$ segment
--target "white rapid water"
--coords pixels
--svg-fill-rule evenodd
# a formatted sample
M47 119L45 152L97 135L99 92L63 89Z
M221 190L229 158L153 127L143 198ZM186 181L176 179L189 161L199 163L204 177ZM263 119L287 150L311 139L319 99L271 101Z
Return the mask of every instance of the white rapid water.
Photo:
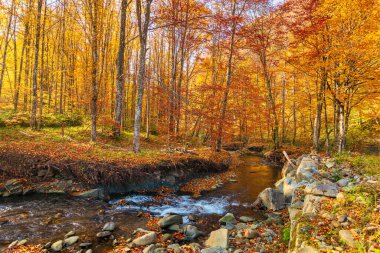
M121 199L114 200L109 203L115 205L115 211L142 211L149 212L155 215L162 216L172 213L183 215L194 214L200 214L204 215L209 214L224 214L229 206L234 205L234 202L231 202L231 196L223 197L216 197L204 199L196 199L189 196L174 196L165 198L162 201L156 202L153 197L144 195L134 195L130 196L127 196ZM117 205L121 200L125 200L127 204L121 205Z

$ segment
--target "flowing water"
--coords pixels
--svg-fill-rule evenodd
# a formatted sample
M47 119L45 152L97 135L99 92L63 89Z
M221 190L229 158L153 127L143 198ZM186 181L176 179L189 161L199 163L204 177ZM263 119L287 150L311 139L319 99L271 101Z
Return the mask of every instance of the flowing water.
M214 191L209 192L197 199L184 195L173 195L158 200L154 196L144 195L129 195L113 199L108 203L100 201L88 200L59 195L33 196L0 199L0 250L5 248L13 240L27 238L30 242L43 244L49 241L61 239L63 235L72 230L76 231L82 241L89 241L96 242L95 236L105 222L112 221L116 222L118 229L114 235L129 235L134 229L145 226L146 218L136 216L136 212L149 212L153 215L160 216L171 213L177 213L186 216L190 214L195 214L205 217L214 222L219 217L227 212L231 212L238 216L242 215L257 216L258 213L253 212L251 207L257 196L262 190L273 185L280 178L280 169L263 162L262 158L255 156L241 156L243 162L236 170L237 182L231 182L226 184ZM104 248L98 247L94 252L102 252ZM121 201L124 205L115 205Z

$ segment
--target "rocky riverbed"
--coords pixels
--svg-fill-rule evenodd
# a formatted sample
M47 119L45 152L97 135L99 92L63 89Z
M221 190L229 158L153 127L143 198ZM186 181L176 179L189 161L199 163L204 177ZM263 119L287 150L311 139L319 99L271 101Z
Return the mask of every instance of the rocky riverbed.
M224 186L213 192L209 193L207 201L203 199L193 200L189 197L171 198L167 196L159 197L159 204L155 204L147 197L122 198L109 202L115 207L108 214L115 218L104 221L93 227L94 238L90 238L79 231L67 231L58 238L49 242L30 245L26 238L20 238L9 245L8 252L18 252L22 250L32 252L143 252L148 253L171 252L200 252L204 253L251 252L290 252L294 253L309 252L364 252L377 253L380 248L380 202L376 199L380 189L379 177L365 175L348 164L341 164L330 158L323 158L317 155L303 155L297 159L291 160L285 164L280 173L282 178L272 177L273 181L266 184L274 188L266 188L250 195L258 196L256 201L244 195L248 202L220 196L211 195L219 191L225 194L228 187L243 189L236 186L250 183L243 179L255 174L258 167L250 167L248 175L246 171ZM129 213L129 221L138 220L141 224L134 224L135 228L127 233L124 229L127 224L114 213L115 210L123 210ZM140 202L140 209L135 210L136 202ZM250 185L256 185L252 176ZM209 211L209 215L202 213ZM243 209L237 208L246 205ZM262 178L260 173L257 178Z

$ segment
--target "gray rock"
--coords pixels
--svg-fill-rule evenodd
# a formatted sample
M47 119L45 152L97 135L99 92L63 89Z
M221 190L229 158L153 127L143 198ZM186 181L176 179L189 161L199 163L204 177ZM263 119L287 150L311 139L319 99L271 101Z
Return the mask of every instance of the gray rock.
M283 193L286 198L291 198L293 195L295 191L298 187L302 186L302 184L297 184L297 182L294 178L290 177L286 177L284 181L283 189Z
M80 243L79 247L83 248L87 248L92 246L92 243L86 242L84 243Z
M132 243L138 246L144 246L149 245L157 242L157 236L155 232L151 232L147 234L137 238L136 239L132 241Z
M165 228L175 224L183 224L183 220L182 216L178 215L170 215L163 218L161 218L158 222L158 224L161 228Z
M111 234L111 232L109 231L103 231L98 233L97 232L96 237L100 238L104 238L110 236Z
M220 219L219 220L220 223L223 224L228 224L228 223L232 224L236 224L237 222L237 221L232 213L227 213L225 216Z
M201 250L201 253L228 253L228 251L222 247L216 246L217 247L212 247L204 249Z
M227 223L224 225L222 225L222 228L224 228L228 230L232 230L235 229L235 225L231 223Z
M64 241L65 245L70 246L74 244L79 240L79 236L73 236L66 238Z
M103 230L104 231L113 231L115 229L116 225L114 222L108 222L104 225Z
M331 159L328 159L325 164L327 168L331 169L333 167L336 165L335 161Z
M62 250L63 246L63 242L64 241L60 240L55 242L51 245L51 249L56 252L58 252Z
M305 193L319 196L334 197L334 198L337 196L338 192L338 188L337 184L330 182L314 182L312 183L307 185L305 189Z
M254 204L256 206L262 205L266 207L268 209L275 211L283 209L286 206L285 201L284 195L278 190L270 188L267 188L259 194L258 198Z
M99 188L95 189L93 189L83 192L75 194L75 196L79 197L88 198L100 199L101 200L106 198L106 195L103 189Z
M211 232L210 236L209 237L205 242L206 247L220 247L226 249L227 249L229 245L228 230L223 228L216 230Z
M303 214L317 214L319 210L319 206L322 201L326 199L325 197L316 196L312 195L306 195L303 208L302 211Z
M337 181L337 184L341 187L346 187L350 181L350 180L346 178L342 178L344 179L339 179L341 180Z
M275 183L275 185L276 189L283 193L283 188L285 177L282 178Z
M154 253L156 248L156 246L155 245L151 245L149 246L145 248L144 247L143 253Z
M172 224L174 225L169 225L171 226L167 227L168 230L177 232L178 231L181 229L179 225L177 224Z
M198 228L192 225L186 225L184 228L184 234L189 238L193 240L200 236L204 234L204 233L198 230Z
M317 162L309 157L308 156L304 156L301 161L298 167L296 172L296 176L297 182L304 181L302 180L309 181L314 181L314 176L318 174L319 174L318 167L318 162Z
M353 248L355 248L357 247L357 243L354 239L354 233L349 230L340 230L339 232L339 236L342 241L343 241L349 246Z
M255 221L254 220L254 219L250 217L246 216L241 216L239 219L240 221L246 223Z
M341 215L343 216L338 217L338 222L342 223L347 221L347 218L349 218L345 215Z

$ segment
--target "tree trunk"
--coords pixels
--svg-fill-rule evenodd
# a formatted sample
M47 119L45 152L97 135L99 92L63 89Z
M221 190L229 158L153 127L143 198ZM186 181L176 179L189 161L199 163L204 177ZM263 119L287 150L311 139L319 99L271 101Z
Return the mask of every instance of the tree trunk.
M295 98L296 90L295 85L296 87L296 78L294 75L293 88L293 102L292 106L293 114L293 132L292 145L295 145L296 141L297 129L297 125L296 108L296 102Z
M20 94L21 80L23 69L24 56L25 54L26 48L29 48L30 41L29 36L29 19L27 19L25 25L25 29L24 33L23 42L21 53L21 57L20 62L18 80L17 78L16 87L14 93L13 106L14 104L14 111L17 112L18 110L19 96ZM29 16L29 11L31 8L31 1L29 1L28 4L28 14ZM24 77L27 78L27 77L28 76Z
M124 101L124 86L125 81L124 64L125 42L126 20L126 11L128 4L128 0L122 0L121 6L120 27L120 32L119 45L117 61L116 66L117 71L116 90L116 96L115 115L114 119L116 124L113 131L115 138L120 137L121 130L122 124L122 116Z
M43 106L43 82L45 74L46 74L44 68L44 60L45 46L45 42L46 36L45 35L46 17L47 5L45 0L44 16L43 23L43 27L42 32L43 30L42 36L41 55L41 65L40 86L39 84L40 92L39 111L39 117L37 126L37 130L40 130L42 126L42 122Z
M9 38L11 31L11 29L13 17L15 5L15 1L14 0L12 1L11 10L9 15L9 19L6 32L5 39L5 43L2 60L2 68L0 74L0 97L1 97L3 82L6 66L7 51L10 39Z
M342 102L339 102L338 105L338 113L339 127L338 146L338 152L340 153L344 151L345 150L346 138L345 133L346 135L345 126L345 119L344 110L344 106Z
M99 33L98 18L99 20L98 13L98 6L94 3L90 3L90 14L92 30L91 35L91 53L92 58L91 67L91 142L95 142L97 135L96 130L97 132L97 103L99 90L98 75L99 53Z
M286 96L286 76L285 73L283 77L282 94L282 127L281 142L283 143L285 140L285 135L286 131L285 124L285 114Z
M43 0L38 0L37 19L37 23L35 41L35 55L34 59L33 76L33 88L32 86L33 94L32 92L33 97L31 119L30 125L32 129L36 129L37 125L36 119L37 107L37 82L38 68L39 52L40 36L41 30L41 26L40 22L41 18L42 6Z
M326 154L329 155L330 153L330 133L328 127L328 121L327 106L326 99L326 95L325 93L323 97L324 111L324 115L325 127L326 143L325 141L326 149Z
M323 106L323 99L325 91L325 86L327 78L327 74L325 70L322 70L322 77L321 81L317 95L317 105L313 128L313 150L318 151L319 151L319 142L321 126L321 118Z
M144 24L142 21L142 11L141 0L136 0L136 10L138 22L139 37L140 45L140 61L138 74L137 93L138 91L137 98L137 102L135 111L134 134L133 150L136 153L140 151L140 136L141 128L142 108L142 104L144 88L145 76L146 61L147 41L149 24L150 20L151 4L153 0L146 0L145 9L145 13Z
M229 90L231 84L232 78L232 63L234 51L235 43L235 35L236 31L237 23L236 19L234 19L232 24L231 35L231 39L230 43L228 60L227 71L226 85L223 97L222 103L222 107L219 122L217 136L216 147L216 151L220 151L222 146L222 139L225 117L227 109L228 98ZM235 17L236 9L236 1L233 2L232 16Z

